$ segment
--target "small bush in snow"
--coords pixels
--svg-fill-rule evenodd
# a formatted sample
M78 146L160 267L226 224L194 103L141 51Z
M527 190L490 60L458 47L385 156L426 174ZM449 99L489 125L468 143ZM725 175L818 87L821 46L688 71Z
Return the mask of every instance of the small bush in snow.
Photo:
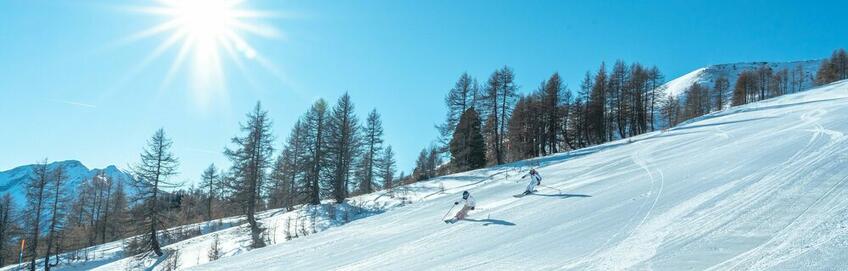
M164 271L175 271L179 269L180 263L179 258L180 260L180 251L175 249L168 257L166 260L165 264Z
M208 255L209 261L214 261L220 258L221 256L221 250L219 236L215 234L210 248L207 255Z

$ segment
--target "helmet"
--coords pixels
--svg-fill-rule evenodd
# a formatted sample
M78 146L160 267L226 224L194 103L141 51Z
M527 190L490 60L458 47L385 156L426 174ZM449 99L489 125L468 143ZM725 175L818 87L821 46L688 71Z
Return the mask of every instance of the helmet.
M467 199L469 197L470 193L468 191L464 191L462 195L463 199Z
M530 172L532 174L536 174L537 172L536 173L535 169L531 169Z

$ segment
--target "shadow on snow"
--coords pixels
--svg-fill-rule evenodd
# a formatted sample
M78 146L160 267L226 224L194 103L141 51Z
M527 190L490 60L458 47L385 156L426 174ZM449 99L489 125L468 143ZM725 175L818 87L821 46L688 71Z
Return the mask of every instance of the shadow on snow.
M592 197L591 195L579 194L569 194L565 193L551 194L546 194L534 193L528 195L532 196L536 196L551 197L557 197L565 199L565 198L569 198L576 197L581 198Z
M464 221L472 222L477 223L484 223L481 225L485 226L492 225L515 226L517 224L508 221L496 219L486 218L488 219L475 219L465 218Z

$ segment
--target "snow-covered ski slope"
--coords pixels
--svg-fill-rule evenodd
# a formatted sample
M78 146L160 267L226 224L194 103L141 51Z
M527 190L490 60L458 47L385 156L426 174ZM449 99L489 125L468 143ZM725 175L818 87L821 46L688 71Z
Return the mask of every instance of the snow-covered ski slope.
M448 190L420 201L319 233L194 267L193 270L848 270L848 140L848 82L840 82L801 93L785 96L720 112L694 120L663 133L657 132L582 150L499 167L448 176L427 183L446 182ZM449 225L440 220L465 188L476 197L478 207L467 220ZM518 172L536 163L544 184L562 191L541 187L538 195L514 198L525 186Z

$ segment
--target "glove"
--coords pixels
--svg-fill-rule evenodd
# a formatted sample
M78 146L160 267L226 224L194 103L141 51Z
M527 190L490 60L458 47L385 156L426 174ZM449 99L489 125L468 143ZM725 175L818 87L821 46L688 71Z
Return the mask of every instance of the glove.
M541 181L539 181L541 180L537 181L537 185L540 185Z
M475 207L471 207L471 210L475 210Z
M459 204L457 203L459 202L454 202L455 205Z

